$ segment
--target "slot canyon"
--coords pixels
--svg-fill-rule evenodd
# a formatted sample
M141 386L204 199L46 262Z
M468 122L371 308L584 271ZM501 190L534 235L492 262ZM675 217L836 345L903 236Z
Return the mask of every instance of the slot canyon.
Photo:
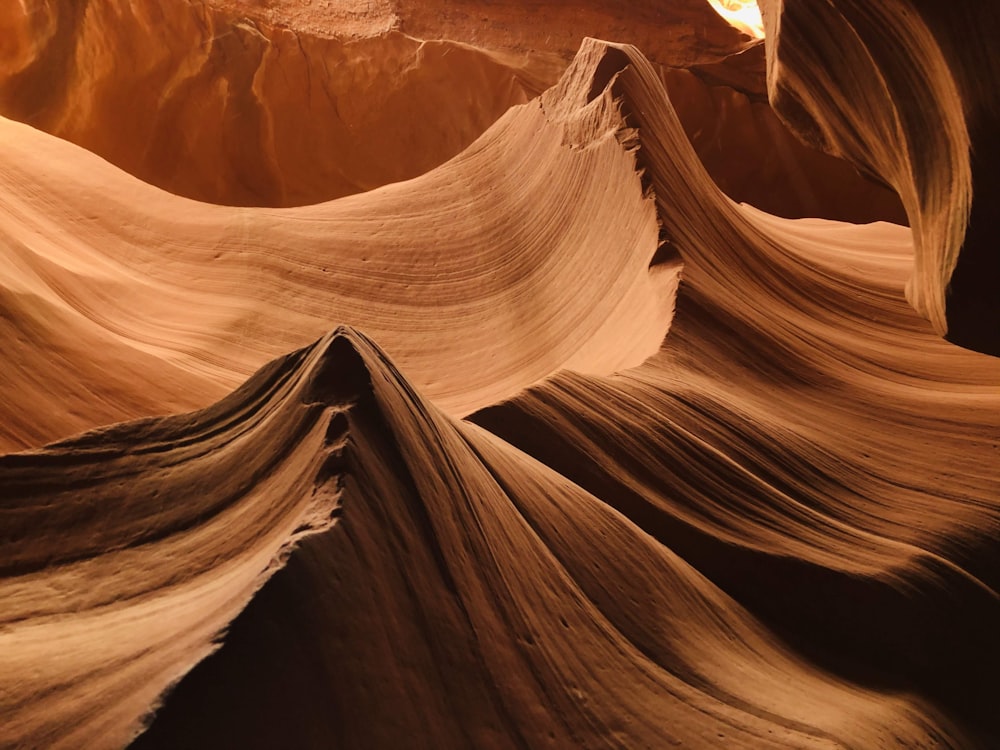
M1000 248L1000 16L984 0L581 0L453 0L8 0L0 10L0 673L0 748L268 749L941 748L1000 748Z

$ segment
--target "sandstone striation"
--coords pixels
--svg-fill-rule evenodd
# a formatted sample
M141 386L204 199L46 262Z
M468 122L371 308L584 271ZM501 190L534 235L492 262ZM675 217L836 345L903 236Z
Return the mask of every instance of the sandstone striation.
M910 0L871 3L838 0L820 5L796 0L764 0L771 44L768 48L769 97L777 112L808 142L850 160L893 187L902 200L913 228L916 251L914 274L908 286L908 299L936 330L962 346L1000 355L1000 306L996 305L1000 263L993 241L997 190L995 132L998 120L997 78L1000 68L987 40L996 37L1000 24L986 6L972 0L947 5Z
M0 100L17 118L0 120L0 345L0 746L4 748L871 748L993 748L1000 737L1000 501L1000 361L994 354L988 230L994 71L971 4L948 12L906 0L763 3L767 52L693 0L670 5L457 3L438 13L402 0L355 6L337 2L23 3L1 13ZM354 106L359 130L310 140ZM318 199L332 169L342 169L341 198ZM297 143L266 112L305 121ZM640 46L584 37L596 27ZM778 115L813 147L794 142ZM146 45L155 28L171 43Z
M629 39L664 71L687 128L714 179L731 197L789 217L812 216L854 221L905 220L894 193L858 177L847 164L800 145L767 107L763 48L724 23L702 0L685 0L642 10L623 3L596 3L585 8L536 3L449 3L445 12L421 3L239 2L216 0L206 3L102 0L45 2L12 4L0 18L6 44L0 51L0 113L80 145L146 182L192 199L229 205L287 207L317 203L422 175L461 152L512 106L534 97L557 82L584 36ZM705 86L681 78L690 69Z

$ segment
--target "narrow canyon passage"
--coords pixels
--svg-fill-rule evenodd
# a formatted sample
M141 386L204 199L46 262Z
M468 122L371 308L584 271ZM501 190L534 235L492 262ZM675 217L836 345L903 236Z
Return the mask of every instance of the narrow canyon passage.
M362 3L23 0L0 12L0 435L0 737L2 748L994 748L1000 740L1000 324L991 218L999 64L988 48L998 22L971 0L944 9L923 0L762 1L678 0L636 8L624 3Z

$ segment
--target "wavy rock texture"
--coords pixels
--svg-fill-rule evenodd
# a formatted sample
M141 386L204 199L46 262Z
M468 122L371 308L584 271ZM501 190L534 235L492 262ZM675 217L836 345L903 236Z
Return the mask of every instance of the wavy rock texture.
M733 197L787 217L816 216L850 221L905 220L894 193L858 177L846 163L801 145L766 106L763 49L736 33L701 0L687 0L647 10L620 3L573 4L450 3L429 13L424 4L273 3L88 0L24 1L0 13L0 113L81 145L147 182L177 194L213 203L282 207L317 203L421 175L464 150L511 106L533 98L558 80L585 35L633 40L665 71L688 131L715 181ZM678 75L689 68L702 78L695 82Z
M692 145L713 181L734 201L749 203L772 214L789 218L818 217L858 223L886 221L907 225L907 216L895 193L860 176L850 164L803 145L780 121L767 102L763 45L759 45L719 63L682 68L663 68L661 77Z
M905 300L906 278L928 243L924 216L900 189L912 226L784 219L732 201L712 182L664 88L663 71L632 46L587 40L557 84L538 99L514 107L457 157L413 180L302 209L250 209L195 203L144 184L85 151L21 124L0 120L0 260L3 264L3 437L9 448L27 447L89 427L83 435L0 458L0 745L15 747L595 747L993 747L1000 733L995 707L1000 696L1000 506L1000 360L948 344ZM98 427L131 416L197 408L201 411ZM350 20L364 33L395 5Z
M634 139L607 97L588 108L552 109L546 98L511 110L478 142L446 165L415 180L338 201L285 211L235 208L196 203L153 189L78 148L18 124L3 120L3 226L6 305L12 310L2 343L10 358L24 366L6 370L6 392L26 400L56 393L62 408L39 414L17 414L0 428L0 437L8 448L36 445L86 427L150 413L150 392L171 410L208 405L270 359L314 340L336 320L360 326L380 340L420 389L450 413L462 415L506 397L564 367L605 373L638 363L655 351L669 324L677 268L656 258L659 240L655 203L644 192L629 141ZM570 271L574 277L575 295L568 299L558 291L558 279ZM59 352L49 369L39 361L43 349ZM94 367L94 351L109 352L105 361Z
M671 10L644 13L615 2L570 12L543 5L527 10L523 3L494 4L484 13L479 3L452 3L443 16L437 7L429 14L422 4L366 3L362 11L337 3L158 2L154 0L29 1L5 10L0 21L6 44L0 52L0 112L81 145L143 179L186 197L236 205L303 206L420 175L463 150L511 106L539 93L556 81L584 35L649 24L645 47L672 64L717 60L745 45L745 39L697 0L687 0ZM520 32L488 33L492 26Z
M895 0L873 3L838 0L821 4L792 0L765 0L763 5L772 43L768 48L769 96L777 112L810 143L850 160L895 188L910 218L916 249L914 275L906 290L911 303L938 331L962 346L996 355L1000 354L1000 307L996 304L1000 273L1000 256L994 242L998 190L996 131L1000 116L996 84L1000 67L990 41L1000 32L1000 23L986 5L970 0L949 4L918 0Z
M511 69L484 52L452 42L421 42L394 31L372 36L329 38L267 23L257 17L203 3L97 0L31 3L22 16L12 8L3 14L7 42L0 56L0 112L81 145L148 182L191 198L235 205L296 206L350 194L422 174L464 149L508 108L533 94Z

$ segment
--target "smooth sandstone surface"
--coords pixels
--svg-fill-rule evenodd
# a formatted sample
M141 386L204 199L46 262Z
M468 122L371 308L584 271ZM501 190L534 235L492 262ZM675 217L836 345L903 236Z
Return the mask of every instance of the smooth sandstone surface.
M727 25L700 0L664 3L643 10L621 2L566 5L543 3L449 3L443 8L422 3L180 2L98 0L13 3L0 18L0 114L81 145L144 181L185 197L227 205L289 207L321 202L422 175L465 149L511 106L525 102L555 84L585 36L625 39L638 45L663 73L688 131L715 181L733 198L788 217L817 216L848 221L907 220L894 193L856 176L849 165L801 145L767 107L763 49ZM718 83L738 83L738 92Z
M1000 307L997 303L1000 261L995 242L998 192L996 130L1000 114L996 83L1000 65L989 41L1000 32L1000 22L987 6L972 0L948 4L919 0L894 0L876 3L847 0L819 4L795 0L764 0L765 17L773 42L768 48L768 94L777 112L809 143L848 159L893 187L901 198L914 230L915 255L914 274L906 289L909 301L937 330L959 345L1000 356Z
M973 16L929 11L864 27L861 5L765 2L767 82L759 49L715 20L708 5L592 3L575 15L559 4L457 3L438 15L401 3L178 3L210 36L227 13L273 42L297 29L326 50L369 50L335 68L349 96L388 95L401 109L367 108L368 116L415 118L320 153L308 146L256 188L228 169L244 158L208 160L176 175L215 175L220 186L268 200L199 202L42 129L0 118L0 521L0 747L105 748L640 748L992 748L1000 737L1000 545L1000 358L958 346L962 304L996 310L972 292L989 289L976 220L989 150L961 150L989 122L991 67L969 71L986 48L949 46ZM62 50L51 38L130 39L148 5L24 3L7 14L1 100L17 87L69 113L102 89L92 55L72 80L37 49ZM410 157L409 172L381 173L337 199L283 207L270 191L312 159L331 165L383 149ZM108 112L162 112L165 135L223 138L227 118L193 93L177 97L191 112L174 116L120 90L117 104L85 122L105 139L154 144L149 130L107 129ZM462 102L453 68L422 60L409 83L396 62L452 50L493 104ZM935 67L918 118L889 82ZM249 65L265 80L252 46L242 45L213 62L221 82ZM844 67L825 65L818 34L846 34L832 13L851 21ZM792 144L763 95L795 131L874 175L867 183L838 159ZM285 107L302 118L301 67L289 62ZM972 256L979 287L938 288ZM265 157L252 126L239 146L248 164ZM583 38L595 23L640 46ZM30 78L63 82L66 95L32 93ZM434 140L434 117L467 117ZM161 29L185 15L164 3ZM835 99L849 79L859 96ZM204 153L177 145L164 157ZM762 179L754 187L740 148ZM732 200L752 192L758 208Z

